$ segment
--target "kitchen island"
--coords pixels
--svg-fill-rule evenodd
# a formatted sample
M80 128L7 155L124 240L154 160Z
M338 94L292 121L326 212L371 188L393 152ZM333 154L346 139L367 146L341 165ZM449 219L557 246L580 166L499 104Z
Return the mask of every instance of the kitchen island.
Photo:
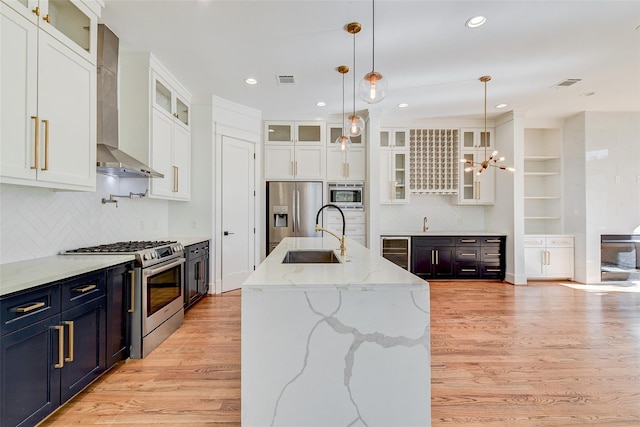
M429 290L428 283L400 268L352 240L347 239L347 256L341 258L337 240L332 237L318 238L285 238L242 285L242 426L430 426L430 389ZM288 251L332 249L340 262L315 264L283 264Z

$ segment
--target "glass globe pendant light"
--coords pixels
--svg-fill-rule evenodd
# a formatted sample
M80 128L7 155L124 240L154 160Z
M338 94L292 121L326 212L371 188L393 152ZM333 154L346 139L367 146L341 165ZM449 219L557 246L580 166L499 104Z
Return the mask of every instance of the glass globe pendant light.
M359 84L359 95L362 100L370 104L375 104L381 101L386 97L388 89L388 80L383 77L383 75L375 70L375 1L372 0L372 71L366 74Z
M346 31L353 35L353 69L354 73L353 84L353 112L347 118L346 116L344 125L347 131L346 135L352 137L356 137L361 135L365 125L364 119L355 113L355 96L356 91L355 84L355 61L356 57L355 42L355 35L361 31L361 24L357 22L353 22L346 25Z
M343 122L342 132L341 136L338 137L335 142L336 144L340 144L341 150L345 151L348 150L351 145L351 141L346 131L346 127ZM342 65L337 68L338 72L342 74L342 113L343 119L345 116L345 89L345 74L349 72L349 67L345 65Z

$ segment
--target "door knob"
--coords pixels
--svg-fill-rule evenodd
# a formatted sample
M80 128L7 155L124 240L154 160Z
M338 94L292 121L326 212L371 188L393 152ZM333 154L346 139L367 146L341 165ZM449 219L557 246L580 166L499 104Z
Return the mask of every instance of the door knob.
M231 235L235 234L235 233L227 231L224 231L223 234L225 236Z

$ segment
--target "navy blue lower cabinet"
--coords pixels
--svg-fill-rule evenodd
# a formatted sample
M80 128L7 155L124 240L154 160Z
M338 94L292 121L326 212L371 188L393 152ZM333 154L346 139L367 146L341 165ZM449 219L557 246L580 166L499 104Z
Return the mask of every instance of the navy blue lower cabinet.
M105 272L90 273L0 298L0 411L0 427L34 426L101 375L106 367L106 355Z
M127 263L108 269L106 275L106 311L107 315L106 334L106 369L110 368L120 361L128 358L130 354L131 334L131 313L133 310L131 306L135 299L133 286L135 285L133 274L133 264Z
M0 425L8 427L17 426L34 426L60 406L61 398L61 370L58 366L60 353L59 338L64 331L60 324L60 315L46 319L14 332L0 337Z
M105 369L105 344L106 339L105 316L105 301L103 297L61 313L61 323L64 327L65 336L63 353L65 363L61 370L61 401L65 402L75 395L100 376Z

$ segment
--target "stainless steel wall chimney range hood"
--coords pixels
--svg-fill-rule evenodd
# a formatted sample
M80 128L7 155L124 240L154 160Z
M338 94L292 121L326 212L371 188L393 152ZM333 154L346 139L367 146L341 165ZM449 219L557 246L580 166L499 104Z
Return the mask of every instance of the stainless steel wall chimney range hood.
M103 24L98 24L97 72L97 154L97 172L101 174L124 177L156 177L163 178L164 175L119 149L118 133L117 77L119 41L117 36L107 27Z

